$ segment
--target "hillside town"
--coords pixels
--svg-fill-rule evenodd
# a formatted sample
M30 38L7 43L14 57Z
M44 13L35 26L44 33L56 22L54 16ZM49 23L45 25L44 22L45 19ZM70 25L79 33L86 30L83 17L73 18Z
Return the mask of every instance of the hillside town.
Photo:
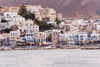
M1 6L0 9L0 49L5 48L13 49L18 48L18 49L25 48L57 48L74 47L72 48L77 47L100 47L100 20L96 19L89 19L91 18L85 19L71 19L63 18L63 17L62 13L57 13L57 11L55 9L51 8L48 7L44 8L40 5L23 5L23 4L20 6Z

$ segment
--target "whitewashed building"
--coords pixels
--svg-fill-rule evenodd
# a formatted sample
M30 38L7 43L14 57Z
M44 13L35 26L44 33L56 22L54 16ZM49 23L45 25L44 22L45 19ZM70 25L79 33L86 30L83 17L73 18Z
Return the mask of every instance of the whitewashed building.
M52 32L52 43L54 44L58 44L59 39L59 35L61 32L61 30L59 30L53 29Z
M13 43L15 45L18 37L20 37L20 31L18 30L16 31L10 31L10 42L11 46Z
M0 30L6 30L4 29L8 28L7 23L0 23Z
M32 32L28 32L30 33L26 33L25 37L26 39L26 43L30 43L30 45L34 45L34 33Z
M42 6L40 5L34 6L36 5L26 5L28 9L29 13L34 13L35 15L35 13L40 11L42 8Z
M47 20L46 22L47 24L51 24L55 26L57 26L56 22L53 21L55 20Z
M17 22L18 27L21 32L39 32L39 26L34 23L35 22L29 19L24 21L24 18L23 20L21 19L22 20Z
M8 21L12 21L10 20L17 21L13 18L16 18L18 16L17 12L5 12L4 11L3 16L2 18Z

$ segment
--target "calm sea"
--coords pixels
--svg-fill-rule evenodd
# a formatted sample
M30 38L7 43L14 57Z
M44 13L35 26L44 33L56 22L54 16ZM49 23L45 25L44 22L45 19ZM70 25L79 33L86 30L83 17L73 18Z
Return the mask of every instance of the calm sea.
M16 51L0 51L0 67L100 67L100 50L76 50L78 49L74 50L70 49L72 50L32 50Z

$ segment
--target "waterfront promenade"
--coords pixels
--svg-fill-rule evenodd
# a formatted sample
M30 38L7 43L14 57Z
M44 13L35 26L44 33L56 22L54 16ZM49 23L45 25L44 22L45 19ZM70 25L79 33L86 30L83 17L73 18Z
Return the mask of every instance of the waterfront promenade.
M6 46L2 46L0 47L0 51L6 51L19 50L47 50L60 49L76 49L89 50L100 49L100 46L75 46L77 45L71 46L73 45L68 46L64 45L65 46L55 46L55 47L51 45L52 46L48 46L42 47L44 46L39 47L35 46L30 46L18 47L14 47Z

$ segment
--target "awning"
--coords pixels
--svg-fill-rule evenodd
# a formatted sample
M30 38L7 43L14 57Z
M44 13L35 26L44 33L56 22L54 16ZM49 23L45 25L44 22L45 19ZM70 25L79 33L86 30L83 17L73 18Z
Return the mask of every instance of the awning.
M53 44L50 42L45 42L42 44Z
M24 38L22 38L22 40L27 40Z
M10 43L6 43L7 46L10 46Z
M33 39L30 40L31 42L35 40Z

